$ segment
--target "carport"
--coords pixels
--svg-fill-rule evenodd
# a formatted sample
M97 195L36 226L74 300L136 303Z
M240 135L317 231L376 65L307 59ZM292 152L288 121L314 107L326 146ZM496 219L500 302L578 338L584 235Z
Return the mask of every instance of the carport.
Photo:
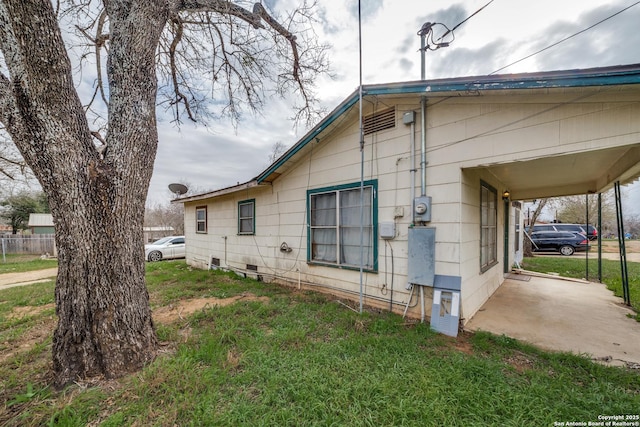
M626 315L634 312L602 284L529 273L516 274L510 270L515 258L516 226L519 220L522 229L522 217L514 214L518 202L552 197L589 194L594 197L616 186L630 183L640 177L640 85L622 85L617 87L596 86L580 91L575 88L557 93L562 101L542 107L536 112L525 114L517 122L521 127L530 122L528 135L511 142L519 152L518 156L495 155L483 164L469 167L462 170L481 170L484 175L492 175L504 185L502 219L503 230L504 282L464 326L470 330L483 330L516 338L547 349L587 354L594 358L616 364L633 364L640 367L640 324Z
M476 331L481 330L518 339L545 349L587 355L595 360L640 369L640 323L628 317L633 311L602 284L524 272L520 274L511 273L500 287L466 325L465 329Z

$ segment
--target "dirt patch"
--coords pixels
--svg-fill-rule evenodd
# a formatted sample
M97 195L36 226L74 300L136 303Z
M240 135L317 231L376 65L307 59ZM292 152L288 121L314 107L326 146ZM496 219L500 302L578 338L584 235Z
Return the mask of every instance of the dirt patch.
M213 298L215 297L183 300L171 305L157 308L153 312L153 318L155 322L164 323L170 323L179 320L184 320L184 317L192 314L197 311L209 308L228 306L239 301L256 301L269 302L269 297L258 297L250 293L244 293L244 294L228 298Z
M48 338L52 336L56 323L55 315L44 319L21 335L19 339L12 343L5 342L3 346L9 346L0 352L0 363L3 363L7 360L22 353L26 353L38 344L44 343Z
M11 312L7 317L9 319L17 319L22 318L28 316L34 316L39 314L44 311L55 307L55 303L46 304L41 306L26 306L14 307Z
M515 352L504 358L505 362L512 366L518 373L522 373L533 368L534 366L534 361L527 355L523 353L514 351Z
M602 248L603 252L608 253L619 253L619 245L617 240L613 241L607 240L602 240ZM627 253L640 253L640 240L625 240L625 248ZM595 247L597 247L597 242L590 243Z

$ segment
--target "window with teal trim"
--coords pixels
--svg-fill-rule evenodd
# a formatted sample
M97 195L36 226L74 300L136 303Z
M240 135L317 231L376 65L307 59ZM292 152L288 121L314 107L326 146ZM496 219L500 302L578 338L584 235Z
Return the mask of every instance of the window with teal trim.
M250 200L242 201L238 203L238 234L242 234L251 235L255 234L255 199Z
M327 264L345 267L360 268L361 258L363 267L368 270L375 270L377 257L376 250L377 213L376 188L375 181L368 181L361 192L359 183L313 190L309 190L308 195L309 216L308 257L308 262Z

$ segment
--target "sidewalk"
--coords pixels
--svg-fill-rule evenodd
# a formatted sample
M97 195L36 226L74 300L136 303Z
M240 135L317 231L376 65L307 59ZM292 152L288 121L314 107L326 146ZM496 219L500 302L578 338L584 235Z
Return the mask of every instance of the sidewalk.
M57 276L58 268L50 268L48 269L36 270L32 271L0 274L0 290L7 289L13 287L28 285L29 284L41 282L53 279Z

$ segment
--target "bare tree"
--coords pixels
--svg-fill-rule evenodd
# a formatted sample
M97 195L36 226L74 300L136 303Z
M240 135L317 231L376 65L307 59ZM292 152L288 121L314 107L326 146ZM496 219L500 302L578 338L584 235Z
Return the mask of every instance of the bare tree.
M530 218L529 225L528 233L531 233L532 227L536 222L538 218L547 204L550 199L539 199L536 207ZM529 237L525 237L523 245L523 256L528 257L532 257L533 255L532 243Z
M173 204L169 203L165 204L157 203L152 206L146 208L144 225L147 227L160 227L169 228L173 231L169 234L180 235L184 234L184 205L180 203Z
M218 0L73 0L53 2L46 0L0 0L0 121L47 194L56 229L59 265L55 294L58 323L52 343L54 382L57 387L91 376L117 377L136 370L154 358L157 345L145 283L142 234L145 202L157 147L156 101L173 111L175 119L197 120L227 115L237 119L245 109L258 109L270 93L299 96L298 118L313 120L314 96L310 89L317 74L326 70L325 47L316 45L311 28L312 9L306 3L283 19L273 16L258 2L251 11L243 6L247 3ZM76 89L70 52L81 57L78 70L88 74L87 65L95 66L96 88L92 97L83 103ZM68 28L75 29L82 39L63 33ZM206 103L212 94L216 102Z
M14 180L19 177L27 175L29 171L25 162L17 151L15 147L11 142L9 138L4 136L3 129L0 128L0 183L3 183L9 180Z
M551 199L550 205L555 211L555 219L564 223L569 223L586 224L587 214L587 197L584 195L577 195L573 196L568 196ZM615 225L616 220L615 203L613 190L602 194L602 201L601 208L603 227ZM588 208L588 215L590 224L596 224L598 220L598 194L589 195Z

